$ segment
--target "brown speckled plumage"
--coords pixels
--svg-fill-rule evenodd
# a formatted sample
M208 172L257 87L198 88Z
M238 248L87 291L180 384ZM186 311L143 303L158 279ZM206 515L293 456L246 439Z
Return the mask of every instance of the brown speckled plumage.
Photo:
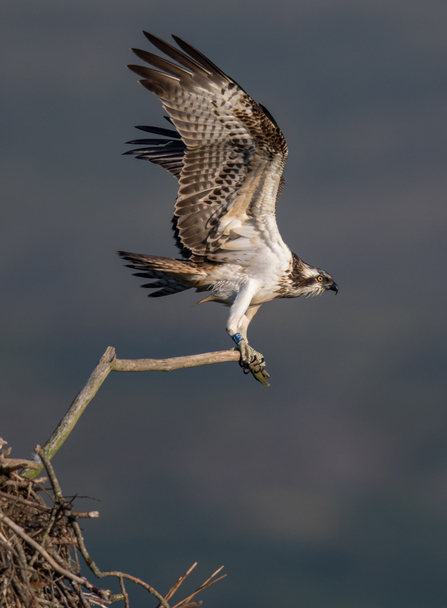
M142 78L141 84L160 98L185 145L182 168L179 178L180 185L174 213L181 247L190 251L194 260L213 254L217 262L219 251L233 236L221 222L222 218L235 211L254 214L253 206L257 203L262 212L263 202L250 191L241 193L242 186L255 167L264 168L254 187L260 191L269 175L270 166L274 165L278 178L275 193L287 158L287 144L279 128L255 101L232 80L194 48L178 38L174 37L179 46L188 53L190 57L158 38L146 33L147 38L160 50L179 63L181 67L161 57L138 49L132 49L138 57L163 72L146 67L133 65L128 66Z
M232 306L226 329L231 336L243 336L237 339L245 363L251 355L248 346L241 346L241 341L246 342L247 327L260 305L273 299L315 295L327 289L336 290L337 286L328 274L305 263L283 243L276 221L276 205L284 184L283 172L288 153L285 138L269 111L255 101L233 80L196 49L178 37L172 36L182 51L145 31L146 38L171 60L143 50L132 49L137 56L152 67L133 65L128 67L141 77L140 84L159 97L175 130L152 127L137 127L162 138L134 140L130 143L142 146L127 153L162 166L179 180L179 188L174 212L173 225L177 245L183 260L123 252L119 253L138 271L135 275L153 280L143 287L158 289L149 295L159 297L194 287L198 291L209 291L210 295L202 301L216 301Z

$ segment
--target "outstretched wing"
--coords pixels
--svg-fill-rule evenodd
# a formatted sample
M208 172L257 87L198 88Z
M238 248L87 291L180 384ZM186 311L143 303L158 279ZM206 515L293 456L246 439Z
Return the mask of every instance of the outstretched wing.
M146 140L150 149L160 144L166 157L153 160L179 176L180 187L174 213L180 246L192 252L193 259L247 263L264 247L284 247L275 219L275 207L283 169L287 158L287 146L282 133L268 112L259 105L232 80L198 51L179 38L173 37L184 53L156 37L145 32L146 37L160 50L180 65L145 51L133 49L136 56L158 69L132 65L128 67L142 77L141 84L159 97L186 147L182 157L181 145L170 135L171 143L156 144L153 140ZM158 129L160 135L168 133Z

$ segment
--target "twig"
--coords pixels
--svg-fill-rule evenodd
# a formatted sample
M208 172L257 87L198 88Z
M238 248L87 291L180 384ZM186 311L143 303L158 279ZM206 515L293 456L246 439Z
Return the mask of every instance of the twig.
M18 554L9 541L0 531L0 545L2 545L6 550L6 551L10 552L18 559L20 559Z
M37 469L38 465L33 461L25 459L16 459L4 458L0 460L0 472L7 474L16 471L16 470L25 468L30 469Z
M20 563L22 577L27 586L29 586L28 569L26 557L22 546L18 540L16 536L13 536L13 543L18 555Z
M66 605L71 607L72 608L77 608L76 604L74 602L70 596L71 594L66 591L65 586L61 580L55 582L60 594L64 601ZM78 585L77 587L76 585L76 592L79 588Z
M39 598L39 602L44 605L49 606L52 608L62 608L66 608L66 605L64 606L58 602L59 603L55 603L55 601L46 600L42 598Z
M168 600L172 597L187 577L194 569L197 565L196 561L188 570L184 575L179 578L177 582L173 585L166 595L164 599ZM157 608L160 608L160 603L159 605Z
M43 547L48 536L52 530L58 515L63 507L65 502L61 491L59 483L56 477L52 466L44 453L41 453L41 449L38 444L35 451L38 456L41 457L46 469L52 485L55 498L50 518L45 531L40 542L41 546ZM33 566L39 554L40 553L36 550L29 563L31 567Z
M13 495L9 493L4 492L0 490L0 497L4 497L10 499L14 498L13 504L18 503L27 505L37 509L38 510L46 511L50 511L53 509L45 505L37 504L18 496ZM83 518L84 514L77 514L77 516L82 516Z
M40 544L27 535L21 527L16 524L0 510L0 521L2 521L29 545L39 552L44 559L50 564L55 571L67 578L71 581L79 584L95 592L103 599L107 599L110 593L109 591L101 590L97 588L84 578L76 575L60 566Z
M121 580L121 587L124 597L128 596L123 588L122 579L127 579L143 587L152 595L156 597L164 608L170 608L168 602L153 587L137 578L119 571L101 571L89 554L85 546L80 528L76 521L72 521L71 524L78 542L78 547L86 563L98 579L99 578L103 578L109 576L114 576Z
M28 599L24 594L23 590L18 580L14 577L11 580L12 585L17 594L20 598L24 606L28 606Z
M68 565L67 563L56 550L52 542L52 545L51 545L46 549L51 556L64 568Z
M87 601L82 591L82 589L79 585L75 585L73 582L73 587L74 589L77 593L81 602L83 607L86 608L90 608L90 604Z
M97 511L90 511L88 512L73 512L72 511L71 516L77 519L98 518L100 517L100 513Z
M129 603L129 598L125 588L123 576L119 576L119 582L122 593L122 599L124 599L125 604L125 608L129 608L130 604Z
M19 496L16 496L9 493L4 492L0 490L0 497L8 498L10 501L13 497L13 504L19 503L25 505L30 506L38 510L45 511L51 511L52 507L38 503L33 502L25 499ZM97 511L91 511L87 512L71 512L71 516L77 519L98 518L100 517L100 513Z
M174 606L173 608L179 608L183 606L189 602L192 598L200 592L216 583L220 580L228 576L225 574L214 580L212 580L223 568L225 566L222 566L210 576L196 591L186 598Z
M53 468L50 462L50 459L44 450L37 444L35 451L37 455L42 461L44 465L51 483L56 504L64 505L65 501L58 481Z
M45 531L43 535L40 543L43 547L48 536L52 530L59 510L57 506L53 506L50 518ZM34 554L29 562L30 567L33 567L36 560L39 554L39 550L35 550Z

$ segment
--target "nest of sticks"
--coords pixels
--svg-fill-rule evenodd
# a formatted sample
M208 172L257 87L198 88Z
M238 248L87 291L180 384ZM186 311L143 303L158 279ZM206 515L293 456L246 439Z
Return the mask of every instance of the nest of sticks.
M87 608L95 606L108 607L111 603L122 601L126 608L130 606L129 598L125 585L130 581L146 589L158 602L158 608L171 608L168 602L194 568L196 563L173 585L164 597L146 582L119 571L100 571L86 549L78 519L99 517L98 511L80 513L75 511L73 501L64 497L51 464L38 445L36 452L46 469L47 477L30 480L20 475L18 470L41 468L32 461L8 458L12 449L2 450L7 443L0 439L0 605L9 608ZM81 574L81 562L86 564L97 578L114 577L119 581L121 592L116 594L93 583ZM220 568L192 594L175 604L172 608L195 608L203 602L192 599L200 592L225 576L216 577L222 568Z

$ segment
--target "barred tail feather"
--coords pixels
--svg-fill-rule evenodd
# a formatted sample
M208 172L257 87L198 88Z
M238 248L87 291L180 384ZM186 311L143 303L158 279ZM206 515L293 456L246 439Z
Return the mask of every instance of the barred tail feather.
M140 271L133 274L136 276L155 280L140 286L144 288L157 289L157 291L149 294L149 297L157 297L174 294L191 288L195 286L197 281L205 276L205 272L197 267L194 262L187 260L181 260L159 256L155 256L119 251L118 253L122 258L132 263L125 266Z

